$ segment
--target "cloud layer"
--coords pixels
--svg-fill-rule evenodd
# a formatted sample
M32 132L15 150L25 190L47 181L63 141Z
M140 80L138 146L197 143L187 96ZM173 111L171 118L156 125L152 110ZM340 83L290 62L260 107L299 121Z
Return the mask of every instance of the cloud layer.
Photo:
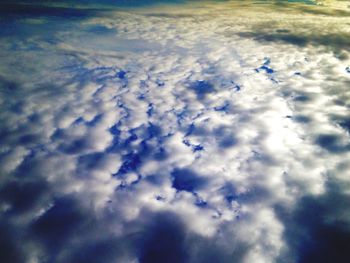
M346 25L350 20L347 8L340 15L338 6L311 6L298 3L257 5L246 2L229 1L217 3L206 2L135 9L85 10L78 8L66 13L43 10L22 16L8 14L1 22L5 29L0 38L0 55L3 62L0 66L0 230L0 262L214 262L345 262L349 258L350 216L347 210L349 197L350 120L349 116L350 96L349 52L346 40L349 33Z

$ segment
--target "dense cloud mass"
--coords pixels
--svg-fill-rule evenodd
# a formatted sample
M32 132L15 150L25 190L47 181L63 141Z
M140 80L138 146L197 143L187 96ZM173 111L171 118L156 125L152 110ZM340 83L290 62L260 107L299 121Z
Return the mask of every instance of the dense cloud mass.
M347 263L350 257L350 34L350 7L345 1L262 1L254 3L247 1L194 1L138 7L56 4L34 4L1 4L0 68L0 263L107 263L111 262L170 263L240 262L244 263L299 262L303 263L324 262Z

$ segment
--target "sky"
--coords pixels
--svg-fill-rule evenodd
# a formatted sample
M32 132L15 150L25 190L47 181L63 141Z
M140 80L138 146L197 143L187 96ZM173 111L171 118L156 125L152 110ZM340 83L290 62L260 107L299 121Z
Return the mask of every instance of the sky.
M204 263L208 262L267 263L347 263L350 256L350 121L350 4L345 1L114 1L81 1L0 2L0 262L9 263Z

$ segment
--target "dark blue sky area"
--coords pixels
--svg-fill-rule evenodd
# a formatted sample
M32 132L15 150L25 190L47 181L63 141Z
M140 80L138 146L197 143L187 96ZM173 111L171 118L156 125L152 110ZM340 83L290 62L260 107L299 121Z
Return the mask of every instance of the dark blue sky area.
M75 0L53 1L47 1L39 0L35 1L23 0L15 1L1 0L0 3L13 4L25 3L26 4L38 4L42 3L47 4L60 4L64 3L71 4L98 4L96 5L105 4L111 5L132 6L137 6L153 4L158 3L182 3L186 1L182 0L103 0L99 1L95 0Z

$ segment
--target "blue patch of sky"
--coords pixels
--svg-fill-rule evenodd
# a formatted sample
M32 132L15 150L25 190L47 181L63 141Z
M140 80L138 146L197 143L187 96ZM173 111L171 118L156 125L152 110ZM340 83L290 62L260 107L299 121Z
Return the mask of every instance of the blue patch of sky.
M194 152L200 151L204 150L204 147L202 145L198 144L192 144L189 140L185 139L184 138L183 142L186 146L191 147L193 153Z
M173 180L172 187L179 191L183 191L192 192L199 189L206 184L206 179L202 176L189 169L183 169L175 168L171 174Z
M268 74L270 74L274 73L274 70L270 67L269 66L270 62L271 62L269 58L265 58L265 61L261 67L255 69L255 71L259 73L259 72L264 71Z
M214 107L214 110L217 111L222 112L226 112L226 114L230 106L230 103L229 102L225 102L222 106L218 106Z
M131 172L136 171L139 166L140 166L141 162L141 158L139 154L135 153L131 153L124 155L122 159L124 160L123 161L122 165L116 175L118 176Z

